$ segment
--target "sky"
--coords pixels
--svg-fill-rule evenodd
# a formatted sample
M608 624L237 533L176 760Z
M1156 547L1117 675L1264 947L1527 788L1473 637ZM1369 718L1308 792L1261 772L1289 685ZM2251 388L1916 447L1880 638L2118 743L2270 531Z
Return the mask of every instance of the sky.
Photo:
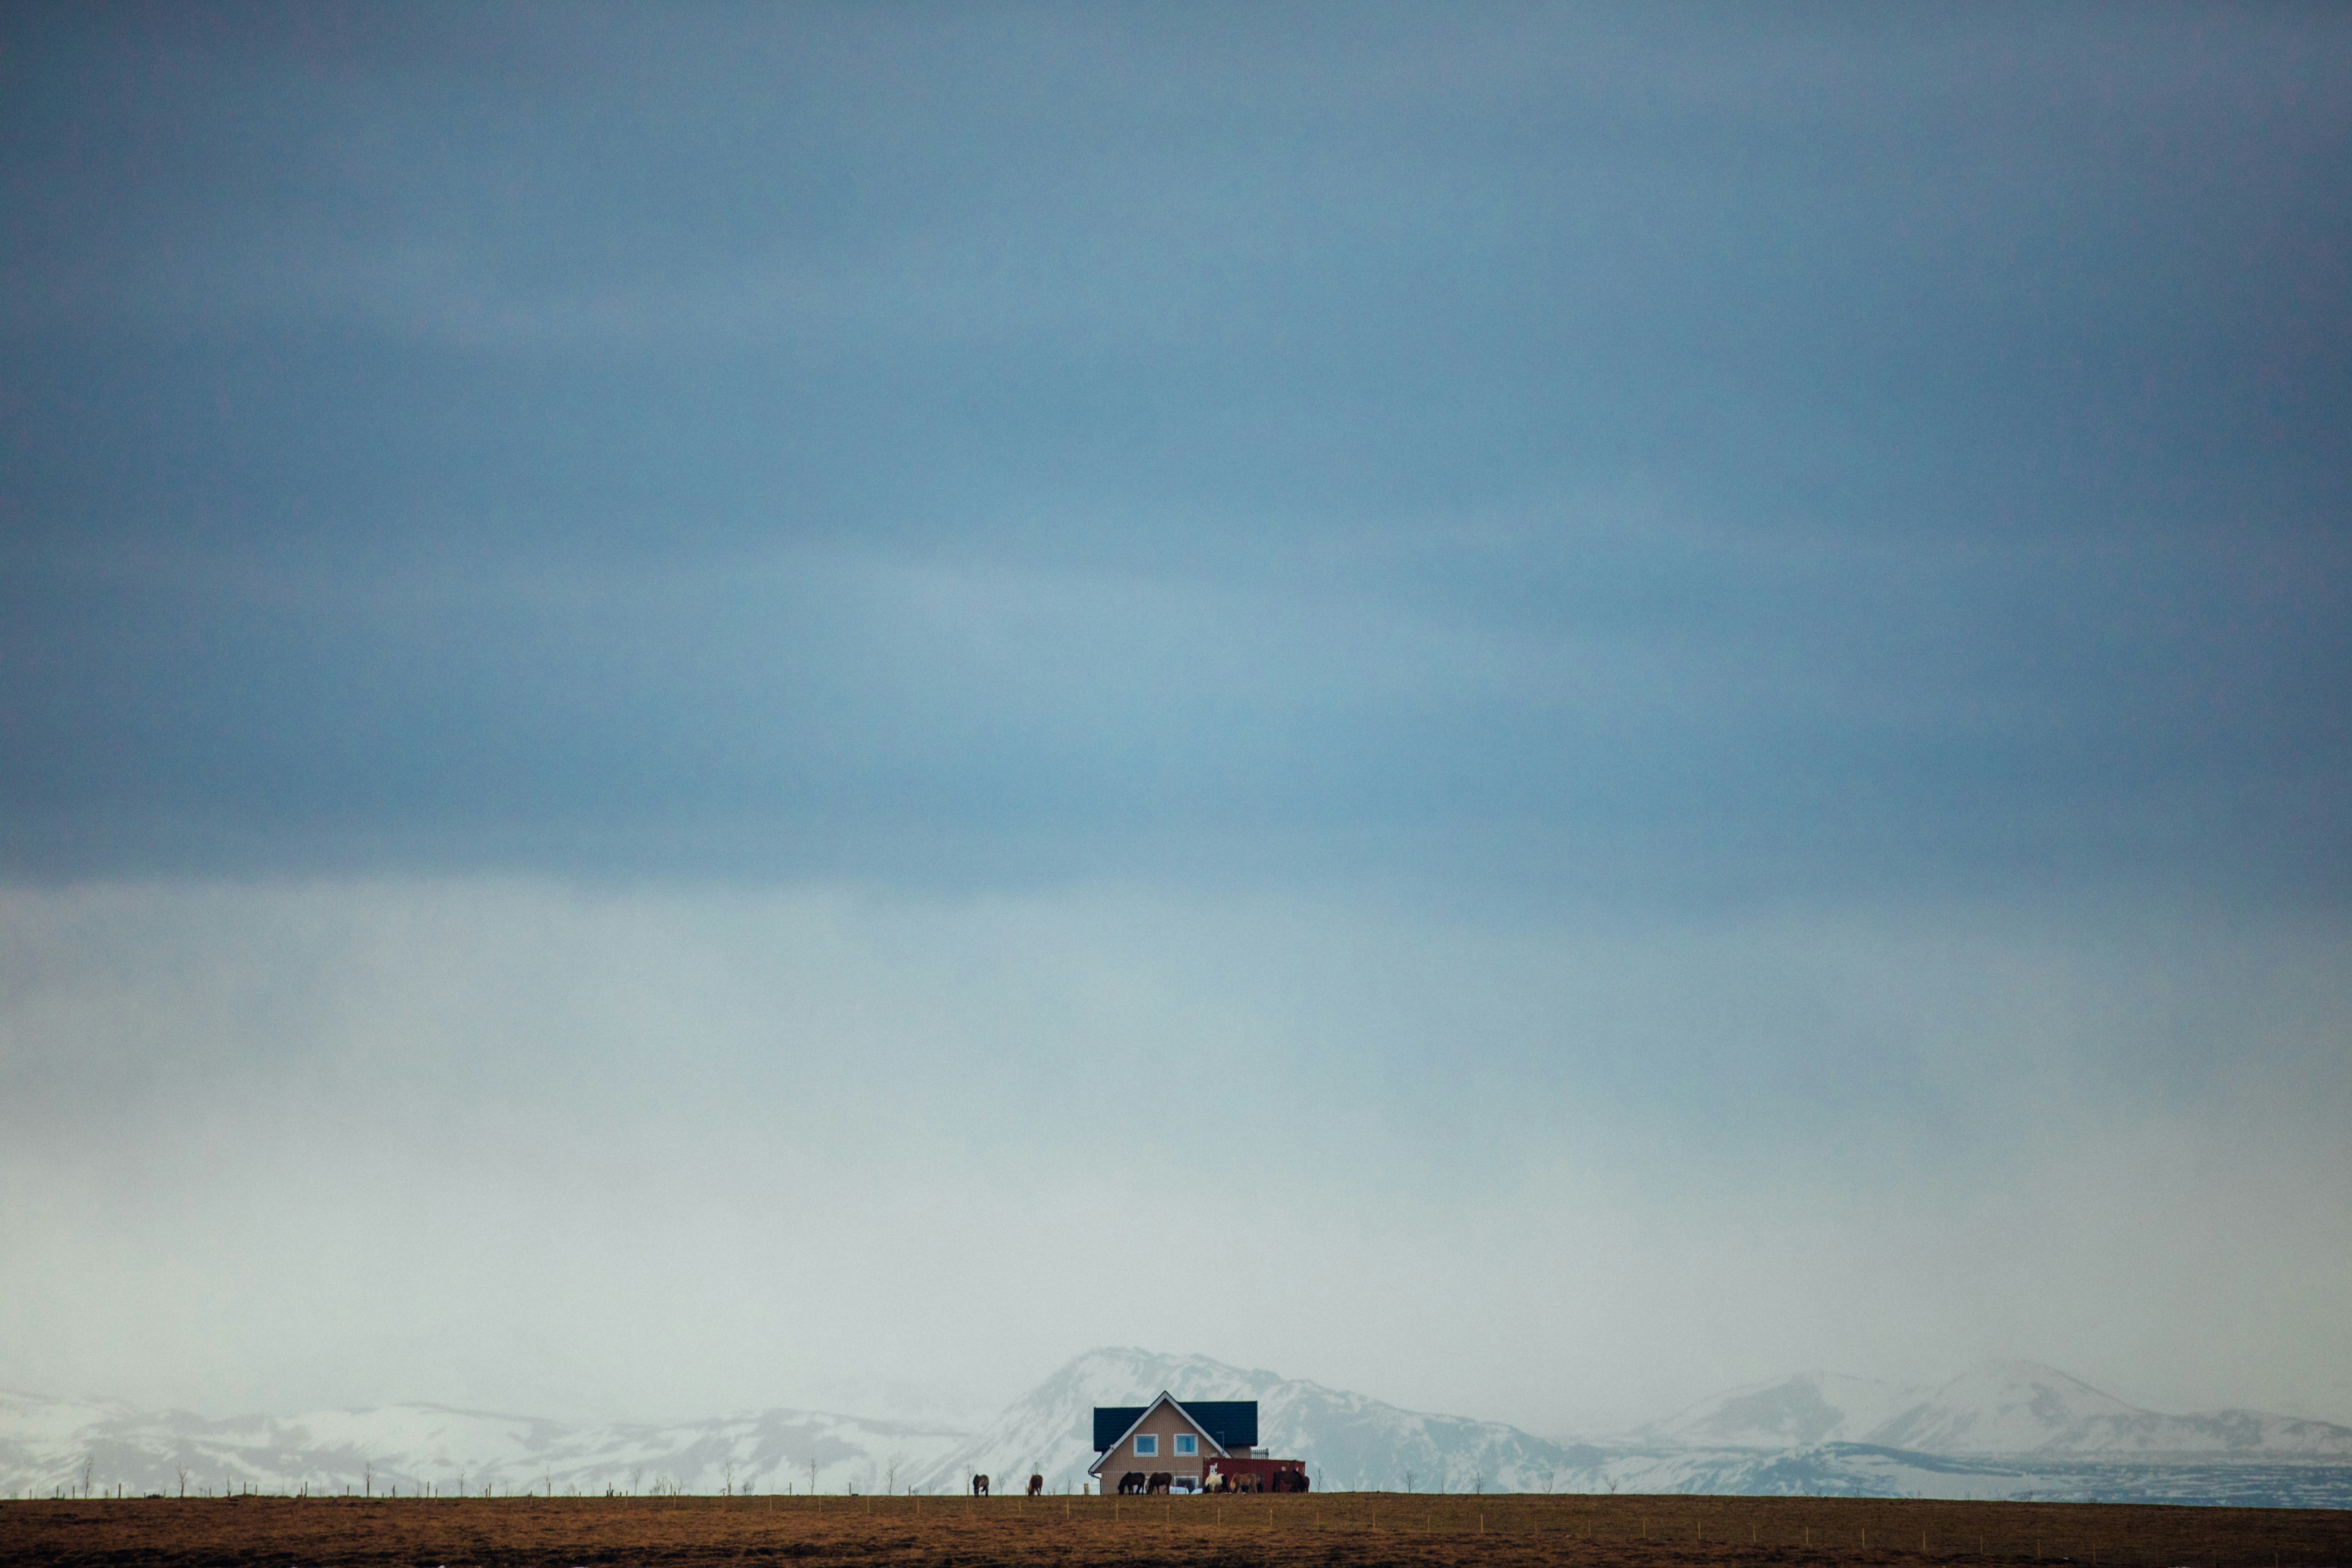
M1628 1426L1731 1384L1813 1367L1933 1384L1990 1357L2042 1360L2155 1409L2249 1406L2352 1422L2352 13L2336 7L1524 5L87 5L0 14L0 1387L226 1413L423 1400L573 1417L671 1417L779 1404L970 1423L1097 1344L1192 1352L1554 1435Z

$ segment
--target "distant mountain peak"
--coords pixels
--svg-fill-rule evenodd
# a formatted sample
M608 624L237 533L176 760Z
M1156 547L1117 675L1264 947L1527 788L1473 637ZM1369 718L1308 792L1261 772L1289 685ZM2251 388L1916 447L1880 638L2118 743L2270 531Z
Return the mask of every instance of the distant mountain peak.
M2020 1359L1995 1359L1980 1363L1948 1381L1936 1391L1938 1398L1949 1392L1986 1395L2021 1394L2035 1398L2059 1397L2074 1407L2096 1408L2109 1414L2147 1414L2140 1409L2047 1363Z
M2004 1359L1981 1363L1948 1381L1917 1408L1903 1413L1872 1435L1872 1442L1941 1454L1992 1453L2020 1454L2048 1450L2091 1451L2173 1445L2180 1435L2165 1431L2164 1424L2181 1420L2142 1410L2044 1363Z
M1639 1438L1692 1447L1795 1448L1831 1443L1860 1444L1936 1456L2205 1454L2319 1457L2352 1454L2352 1430L2242 1410L2172 1416L2141 1409L2043 1363L2011 1359L1981 1363L1930 1390L1832 1373L1807 1373L1731 1389L1635 1434Z
M1917 1403L1926 1391L1906 1385L1827 1371L1813 1371L1768 1382L1743 1385L1695 1405L1640 1432L1639 1436L1696 1447L1795 1447L1831 1442L1858 1442L1894 1415Z

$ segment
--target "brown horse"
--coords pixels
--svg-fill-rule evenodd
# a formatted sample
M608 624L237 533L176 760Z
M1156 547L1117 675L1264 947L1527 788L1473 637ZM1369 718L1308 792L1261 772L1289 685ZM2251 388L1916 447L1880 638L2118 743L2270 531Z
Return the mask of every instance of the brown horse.
M1033 1473L1027 1482L1026 1496L1034 1498L1043 1495L1045 1481L1042 1474Z
M971 1479L971 1491L975 1497L985 1497L990 1495L990 1478L984 1474L975 1474Z

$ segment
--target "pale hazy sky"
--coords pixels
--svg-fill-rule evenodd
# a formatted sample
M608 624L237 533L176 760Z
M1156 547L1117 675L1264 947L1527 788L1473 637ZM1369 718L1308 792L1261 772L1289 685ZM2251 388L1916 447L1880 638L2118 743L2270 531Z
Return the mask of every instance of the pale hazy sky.
M1190 1351L1553 1434L1644 1418L1727 1384L1812 1366L1931 1382L1990 1356L2041 1359L2160 1409L2242 1405L2352 1416L2352 15L2333 8L948 6L15 7L0 19L0 1385L226 1411L423 1398L558 1414L673 1415L774 1403L971 1418L1095 1344Z

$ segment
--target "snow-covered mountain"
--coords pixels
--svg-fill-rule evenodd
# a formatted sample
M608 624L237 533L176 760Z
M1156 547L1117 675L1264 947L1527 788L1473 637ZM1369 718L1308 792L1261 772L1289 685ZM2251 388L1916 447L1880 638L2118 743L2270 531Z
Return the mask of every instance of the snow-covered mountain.
M2352 1428L2241 1409L2177 1416L2143 1410L2098 1391L2053 1368L2032 1363L1990 1363L1956 1377L1918 1405L1874 1428L1868 1440L1880 1445L1939 1454L2222 1454L2251 1457L2352 1458Z
M1765 1447L1777 1449L1836 1442L1864 1442L1873 1431L1923 1402L1927 1389L1825 1372L1812 1372L1773 1382L1744 1385L1709 1398L1636 1434L1644 1440L1696 1447Z
M568 1426L541 1419L415 1405L278 1417L211 1419L184 1412L143 1413L116 1403L68 1402L0 1393L0 1493L13 1496L84 1485L137 1494L236 1491L339 1493L396 1489L404 1496L428 1485L440 1493L695 1491L878 1491L932 1464L966 1434L782 1408L672 1425Z
M1859 1444L1936 1456L2187 1455L2299 1459L2352 1458L2352 1428L2242 1409L2177 1416L2139 1409L2044 1364L1999 1361L1976 1367L1931 1391L1818 1372L1728 1391L1634 1435L1644 1445L1780 1449L1828 1443Z
M424 1405L225 1419L0 1393L0 1495L44 1495L59 1489L151 1492L374 1490L635 1492L961 1490L976 1470L1013 1483L1039 1472L1057 1492L1084 1484L1096 1405L1141 1405L1164 1389L1182 1399L1256 1399L1263 1447L1306 1460L1318 1489L1596 1491L2126 1500L2352 1507L2352 1428L2241 1410L2179 1416L2139 1410L2046 1366L1991 1363L1930 1391L1817 1373L1732 1390L1611 1445L1557 1444L1498 1423L1407 1411L1366 1396L1197 1357L1108 1348L1076 1357L976 1434L782 1408L675 1424L577 1425Z
M1093 1459L1091 1414L1096 1405L1141 1405L1163 1391L1186 1399L1255 1399L1259 1405L1259 1445L1282 1457L1303 1458L1318 1489L1542 1491L1601 1460L1600 1450L1567 1448L1502 1424L1411 1412L1363 1396L1265 1371L1236 1368L1200 1356L1168 1356L1129 1348L1092 1351L1066 1364L920 1478L919 1485L944 1490L965 1483L973 1472L1020 1478L1041 1473L1053 1489L1076 1489Z

